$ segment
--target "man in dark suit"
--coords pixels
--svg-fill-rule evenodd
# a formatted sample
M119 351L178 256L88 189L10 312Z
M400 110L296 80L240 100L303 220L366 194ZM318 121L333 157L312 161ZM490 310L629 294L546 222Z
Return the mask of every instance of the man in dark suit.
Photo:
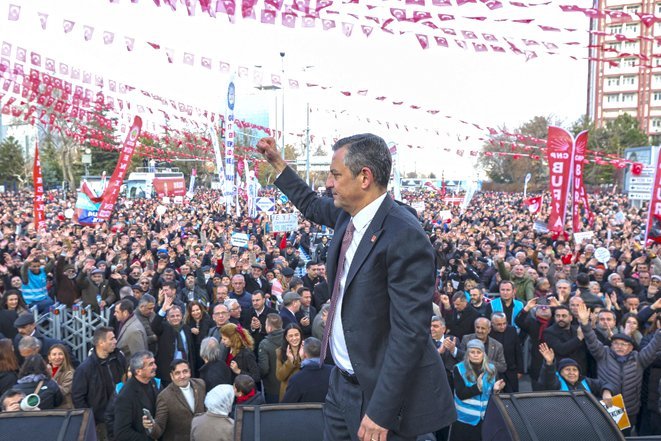
M252 303L250 327L250 332L254 342L254 350L257 355L260 342L264 339L267 334L266 327L266 319L269 314L273 313L277 314L276 310L266 305L266 300L265 293L260 290L252 291Z
M502 344L507 370L501 375L505 382L504 392L511 393L519 391L519 378L523 373L523 362L522 347L520 343L518 334L515 327L508 324L508 320L506 314L502 312L494 312L491 317L492 329L489 336Z
M175 305L167 298L162 308L154 318L152 324L152 328L155 334L159 338L157 343L158 349L156 358L157 368L157 375L165 385L170 383L169 367L171 362L175 359L184 359L194 368L195 355L193 338L189 326L183 322L183 311L179 306Z
M40 350L40 354L44 360L48 360L48 353L51 347L55 344L63 344L67 349L72 362L73 367L77 367L80 363L78 359L74 356L70 346L62 341L45 336L37 329L33 314L25 312L19 315L17 319L14 322L14 326L17 331L13 340L15 351L19 363L23 363L24 359L21 355L19 349L19 343L24 336L31 336L39 340L41 344Z
M300 325L296 317L296 315L300 309L301 305L301 296L294 292L288 292L283 295L283 306L280 310L279 314L282 319L283 323L283 330L288 325L293 323L294 324Z
M251 274L245 276L245 290L251 293L253 293L258 290L263 292L265 294L270 294L271 290L271 287L268 281L263 275L263 268L261 264L255 263L251 265Z
M160 391L154 379L156 375L156 365L153 355L147 351L142 351L132 355L130 365L132 376L123 387L116 399L114 414L114 441L152 441L150 434L154 426L153 422L143 415L143 409L147 409L151 415L155 416L157 395Z
M306 338L312 336L312 324L317 313L317 311L312 304L312 293L310 289L305 286L298 288L297 292L301 298L301 306L296 316L297 319L302 330L303 338Z
M283 403L318 402L324 402L327 395L332 366L320 362L321 341L313 337L308 337L303 344L303 352L304 354L300 370L289 379L285 393L281 401Z
M465 335L473 333L475 320L479 317L479 313L475 310L466 297L464 291L457 291L452 296L452 306L447 295L441 295L441 300L443 308L443 315L450 333L455 336L461 341Z
M357 437L362 441L413 440L417 435L432 432L453 422L456 414L447 378L437 373L444 371L443 363L429 336L429 319L432 315L435 272L433 249L416 216L392 200L386 192L392 165L390 152L384 140L370 133L342 139L333 146L334 153L326 186L333 195L332 199L318 195L303 182L281 157L272 138L261 139L257 146L279 175L275 182L307 219L334 229L335 235L328 252L327 267L328 285L333 296L320 357L324 359L328 340L336 366L324 407L325 423L324 437L327 441Z

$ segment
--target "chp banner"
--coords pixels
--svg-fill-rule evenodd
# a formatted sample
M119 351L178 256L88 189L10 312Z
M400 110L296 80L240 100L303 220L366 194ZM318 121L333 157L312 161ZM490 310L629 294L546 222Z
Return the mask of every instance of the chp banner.
M587 147L588 137L588 132L584 131L579 133L574 142L574 150L572 170L573 172L573 195L572 200L573 204L572 217L574 233L581 231L582 224L581 219L581 204L588 219L588 223L591 224L593 219L584 185L583 178L584 164Z
M34 214L35 229L38 233L44 231L46 227L45 215L44 194L42 171L40 163L38 143L35 143L35 149L33 169L33 176L34 198L33 206Z
M140 134L142 126L142 119L136 116L127 136L122 148L118 163L109 181L108 185L103 194L103 199L100 205L96 222L106 221L110 218L120 190L137 144L138 138Z
M225 164L224 168L225 174L225 183L223 193L225 199L227 211L229 214L232 203L232 198L235 194L235 188L234 184L235 178L234 151L234 143L235 139L234 126L234 111L236 95L234 82L231 80L228 87L227 98L227 115L225 121ZM239 209L237 200L237 213Z
M661 173L659 169L661 166L661 149L657 159L654 180L654 184L651 197L647 222L647 226L645 234L645 245L649 245L651 243L661 243Z
M540 213L541 211L543 196L539 196L535 197L531 197L524 200L524 203L528 209L530 213L534 215Z
M572 161L574 149L574 140L571 134L559 127L549 126L547 140L547 159L549 166L549 170L551 201L551 211L549 216L548 225L549 231L560 233L564 232L567 205L567 201L571 184L572 166Z
M103 200L103 195L105 188L105 179L98 181L83 181L80 189L78 192L75 208L75 213L74 220L82 225L94 225L97 221L99 209Z

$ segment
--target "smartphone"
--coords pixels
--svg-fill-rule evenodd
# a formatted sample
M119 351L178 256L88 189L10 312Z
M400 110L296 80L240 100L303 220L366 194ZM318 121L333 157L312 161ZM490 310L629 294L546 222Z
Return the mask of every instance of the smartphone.
M142 410L144 416L148 418L151 422L154 422L154 419L151 413L148 409L144 408Z

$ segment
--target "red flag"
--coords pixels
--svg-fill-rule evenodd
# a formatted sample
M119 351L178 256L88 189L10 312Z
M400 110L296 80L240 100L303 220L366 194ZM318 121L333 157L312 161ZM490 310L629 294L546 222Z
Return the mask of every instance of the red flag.
M656 243L661 242L661 174L659 171L659 167L661 167L661 150L657 159L652 196L649 207L649 210L645 235L645 245L648 245L649 241Z
M524 202L530 213L534 215L539 213L541 211L542 203L542 196L539 196L535 197L531 197L524 200Z
M45 230L46 224L45 217L44 194L42 171L40 163L39 154L38 143L35 143L35 149L33 171L34 200L33 204L35 228L37 232Z
M98 216L98 220L103 221L108 220L111 215L118 196L120 188L122 184L127 171L137 143L142 127L142 121L140 117L136 116L123 145L117 165L110 179L103 196L103 201L99 207Z
M547 158L549 166L550 187L551 197L551 211L548 223L549 230L558 233L563 232L564 228L566 212L566 206L569 192L571 173L571 164L574 147L574 141L572 136L565 130L559 127L549 126L547 140Z

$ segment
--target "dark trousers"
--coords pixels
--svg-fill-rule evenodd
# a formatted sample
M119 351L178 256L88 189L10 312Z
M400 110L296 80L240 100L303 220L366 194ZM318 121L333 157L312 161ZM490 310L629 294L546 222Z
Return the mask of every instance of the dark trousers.
M351 383L340 373L339 369L334 367L331 374L328 392L324 406L325 425L324 430L324 441L358 441L358 430L368 404L367 400L359 385ZM405 437L389 431L387 441L414 441L416 437Z
M505 382L505 386L502 392L509 393L514 393L519 391L519 384L518 375L516 371L512 371L508 370L502 374L502 378Z

